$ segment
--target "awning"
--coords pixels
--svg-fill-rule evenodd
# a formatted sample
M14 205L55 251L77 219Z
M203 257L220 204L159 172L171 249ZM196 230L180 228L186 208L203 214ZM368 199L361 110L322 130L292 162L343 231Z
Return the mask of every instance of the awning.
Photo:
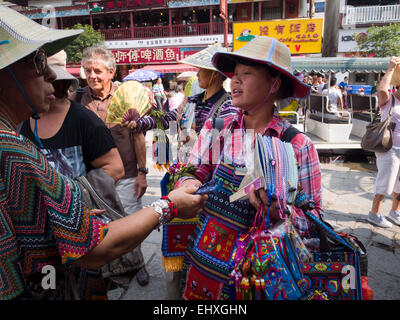
M179 63L180 64L166 64L152 65L148 65L142 68L143 69L148 69L161 73L179 73L187 71L198 71L199 69L188 65Z
M373 72L377 73L386 71L388 67L390 58L379 58L341 57L324 57L320 58L292 58L293 71L302 72L330 72Z
M80 77L80 67L72 67L68 68L68 67L66 68L69 73L78 78Z

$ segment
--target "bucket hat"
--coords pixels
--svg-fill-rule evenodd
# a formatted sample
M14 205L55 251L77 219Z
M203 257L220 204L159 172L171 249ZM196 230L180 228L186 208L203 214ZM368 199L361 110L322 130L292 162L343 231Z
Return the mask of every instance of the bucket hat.
M216 43L204 49L179 61L179 63L183 63L189 65L200 68L207 69L215 71L219 71L213 66L212 62L212 58L216 52L227 52L226 48L222 47L220 43Z
M39 24L16 11L10 8L0 5L0 43L0 70L27 56L37 49L42 47L46 52L48 56L51 56L64 48L84 30L58 30L49 28Z
M74 92L79 85L79 82L77 78L76 78L72 75L66 70L66 62L67 56L66 51L62 50L47 59L48 64L51 68L56 74L56 81L59 80L69 80L72 88L72 92L73 90Z
M219 52L215 53L212 59L213 66L220 72L230 79L233 76L236 63L241 60L247 60L266 65L275 69L290 79L294 93L294 97L299 98L307 97L310 93L310 86L309 86L301 81L293 74L292 70L291 53L287 46L274 38L269 37L259 36L250 41L250 42L240 49L234 52Z

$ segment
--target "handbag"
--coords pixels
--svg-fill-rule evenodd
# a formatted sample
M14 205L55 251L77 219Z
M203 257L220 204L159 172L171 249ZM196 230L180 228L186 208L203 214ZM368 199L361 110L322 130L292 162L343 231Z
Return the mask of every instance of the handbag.
M366 132L363 137L361 142L361 146L363 150L374 152L386 152L390 150L392 146L393 138L393 131L395 127L395 123L391 122L393 109L395 101L394 97L392 95L392 102L388 118L382 122L380 112L377 111L375 114L374 119L366 128Z
M363 300L362 270L365 278L367 271L366 251L364 247L355 237L344 234L339 234L335 232L331 226L307 211L303 211L308 218L313 221L318 228L320 236L321 244L319 252L312 252L312 259L302 267L303 277L298 283L303 295L301 299L306 300Z
M74 179L81 189L82 197L82 202L90 209L105 209L105 212L99 217L103 222L107 223L127 216L116 190L114 180L100 168L90 170L86 175ZM103 278L108 278L132 271L137 269L137 258L133 251L131 251L104 265L101 269Z

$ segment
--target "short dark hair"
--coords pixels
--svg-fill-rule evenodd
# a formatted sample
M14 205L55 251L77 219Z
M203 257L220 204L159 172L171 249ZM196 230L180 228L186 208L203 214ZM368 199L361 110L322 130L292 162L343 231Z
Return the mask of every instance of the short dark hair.
M338 80L334 77L332 77L330 81L330 86L332 86L336 85L337 81Z

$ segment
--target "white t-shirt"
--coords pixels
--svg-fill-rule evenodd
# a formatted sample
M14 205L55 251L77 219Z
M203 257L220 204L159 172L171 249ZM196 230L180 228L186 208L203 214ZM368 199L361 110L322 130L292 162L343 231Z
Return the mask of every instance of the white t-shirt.
M328 94L329 101L329 105L333 107L338 108L338 102L339 98L342 98L342 94L341 91L334 87L330 87L329 89L326 89L322 91L322 94Z

